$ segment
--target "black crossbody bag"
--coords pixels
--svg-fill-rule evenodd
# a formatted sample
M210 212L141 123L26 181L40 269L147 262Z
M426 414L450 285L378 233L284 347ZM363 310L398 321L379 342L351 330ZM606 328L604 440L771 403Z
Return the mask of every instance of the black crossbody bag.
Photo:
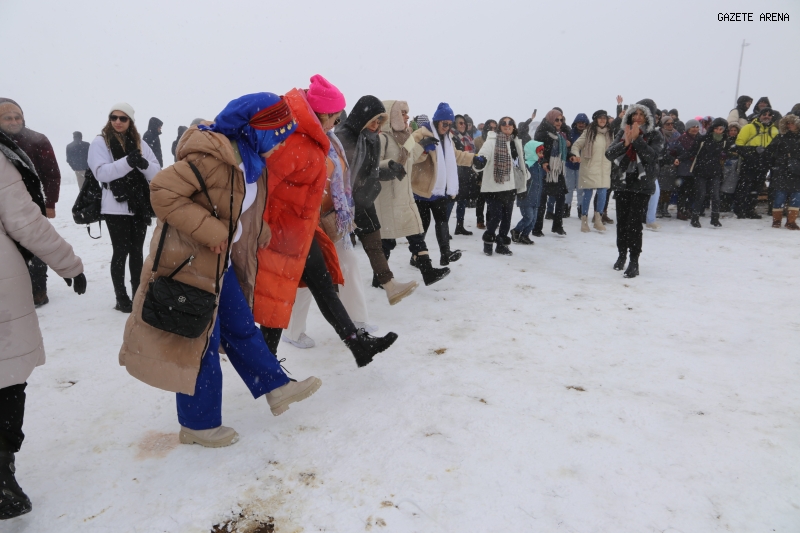
M142 306L142 320L154 328L188 338L197 338L206 331L214 315L217 297L220 291L220 259L218 256L215 284L215 294L173 279L177 273L194 259L193 255L183 261L171 274L154 279L163 249L168 225L164 222L152 270L150 283ZM202 191L210 203L214 217L219 218L201 174L190 161L189 165L196 176ZM231 189L229 231L228 241L229 245L233 235L232 219L233 211L233 185L234 175L232 171L231 176ZM225 266L228 262L227 250L225 256Z

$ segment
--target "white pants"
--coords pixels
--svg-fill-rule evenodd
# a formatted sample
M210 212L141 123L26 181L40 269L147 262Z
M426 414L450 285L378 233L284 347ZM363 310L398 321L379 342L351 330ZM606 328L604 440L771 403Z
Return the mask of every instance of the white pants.
M346 250L344 246L344 239L335 244L340 266L345 282L344 286L339 286L339 297L347 312L353 322L368 322L368 312L358 265L358 257L352 246ZM301 334L305 333L308 313L313 297L308 288L298 288L289 325L284 334L292 340L299 340ZM344 237L349 240L349 235Z

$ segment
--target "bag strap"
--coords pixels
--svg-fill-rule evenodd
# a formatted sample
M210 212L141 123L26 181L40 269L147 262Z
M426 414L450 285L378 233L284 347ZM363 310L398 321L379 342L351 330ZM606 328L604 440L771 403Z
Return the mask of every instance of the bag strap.
M151 277L151 281L153 280L153 276L157 271L164 245L166 236L167 230L169 226L166 221L162 226L162 230L152 269Z
M99 237L92 237L90 229L90 225L87 225L86 227L88 235L93 239L100 239L102 236L102 221L98 220L99 233Z
M218 212L217 214L216 208L210 197L209 193L204 180L198 169L196 167L192 162L186 161L192 170L196 177L200 185L202 191L205 195L211 207L213 216L219 220Z

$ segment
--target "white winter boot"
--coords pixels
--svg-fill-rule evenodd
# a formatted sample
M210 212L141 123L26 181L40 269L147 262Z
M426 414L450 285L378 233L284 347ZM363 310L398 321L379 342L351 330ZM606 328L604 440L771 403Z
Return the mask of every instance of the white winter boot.
M601 214L597 212L594 213L593 224L595 230L602 232L606 231L606 227L603 223Z
M299 382L292 381L285 385L273 390L265 395L270 406L273 415L277 416L288 410L291 403L301 401L309 397L321 387L321 380L313 376Z
M214 428L203 430L194 430L181 426L179 437L179 441L184 444L199 444L205 447L215 448L228 446L238 442L239 436L236 431L229 427L221 426Z
M582 215L581 218L581 232L587 233L591 231L588 224L588 219L587 215Z
M418 283L416 281L412 281L405 283L400 283L392 279L390 281L382 285L385 291L390 304L390 305L394 305L398 303L403 299L411 294L418 287Z

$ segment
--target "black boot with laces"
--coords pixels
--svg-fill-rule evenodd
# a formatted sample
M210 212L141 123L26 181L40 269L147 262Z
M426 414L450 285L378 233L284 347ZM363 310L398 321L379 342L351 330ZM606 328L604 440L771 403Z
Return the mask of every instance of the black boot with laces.
M374 356L386 350L397 340L398 336L395 332L390 332L382 337L373 337L364 330L360 329L352 336L344 341L353 354L357 363L358 367L363 367L372 362Z

